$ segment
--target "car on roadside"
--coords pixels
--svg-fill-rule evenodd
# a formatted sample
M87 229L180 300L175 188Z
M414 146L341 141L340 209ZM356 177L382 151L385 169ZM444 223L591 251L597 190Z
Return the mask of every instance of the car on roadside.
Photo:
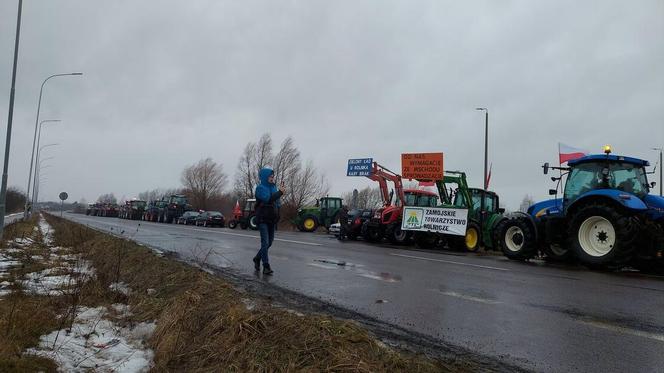
M181 216L176 219L176 224L191 225L195 224L195 222L200 213L195 211L187 211Z
M202 226L206 227L211 226L218 226L223 228L225 225L225 219L222 213L217 211L204 211L197 216L195 220L195 226Z

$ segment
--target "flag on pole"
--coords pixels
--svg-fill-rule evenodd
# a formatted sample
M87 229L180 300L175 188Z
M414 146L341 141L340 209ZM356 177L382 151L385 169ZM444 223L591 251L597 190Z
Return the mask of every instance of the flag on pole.
M492 169L492 164L491 162L490 166L487 176L486 185L488 190L489 186L491 177Z
M561 143L559 143L559 162L561 165L566 162L583 157L589 154L589 152L585 150L577 148Z

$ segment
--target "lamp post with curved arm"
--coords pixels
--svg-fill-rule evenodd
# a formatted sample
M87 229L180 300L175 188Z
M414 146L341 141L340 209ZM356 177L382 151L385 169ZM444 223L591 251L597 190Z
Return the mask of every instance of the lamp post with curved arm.
M50 143L52 144L47 144L39 148L37 154L40 155L43 149L48 147L57 146L61 144L55 143ZM34 205L37 201L36 197L37 197L38 192L39 188L38 185L37 186L33 194L33 207L34 209ZM37 178L39 175L38 171L35 177L34 184L38 184L38 180ZM40 161L38 158L36 164L37 162L36 171L40 170L39 169Z
M44 86L48 80L55 77L68 76L79 76L83 74L79 72L73 72L75 73L55 74L50 76L45 79L41 85L38 103L36 120L35 121L35 127L33 139L32 153L31 158L27 191L24 213L24 218L28 218L28 206L30 199L30 189L32 181L33 169L35 158L35 150L39 120L40 109L43 91Z
M57 123L62 121L58 119L49 119L47 120L42 120L39 124L39 128L37 138L37 149L41 148L40 147L40 142L42 126L46 123ZM34 173L32 186L33 204L33 206L36 201L35 196L36 184L35 182L37 173L37 169L35 169ZM39 161L40 157L40 153L38 149L36 157L36 160Z

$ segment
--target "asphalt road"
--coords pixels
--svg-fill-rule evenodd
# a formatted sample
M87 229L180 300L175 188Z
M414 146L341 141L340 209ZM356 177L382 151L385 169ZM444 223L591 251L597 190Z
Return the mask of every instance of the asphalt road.
M269 253L275 276L262 278L278 286L329 302L491 357L532 370L552 372L660 372L664 370L664 278L633 273L598 273L575 267L553 266L538 262L528 263L512 262L502 257L410 250L358 242L339 242L330 236L295 232L277 232L277 238ZM98 229L120 233L148 246L178 253L184 257L203 259L217 267L232 268L247 276L256 276L251 260L260 245L257 232L249 231L160 224L66 214L67 218Z

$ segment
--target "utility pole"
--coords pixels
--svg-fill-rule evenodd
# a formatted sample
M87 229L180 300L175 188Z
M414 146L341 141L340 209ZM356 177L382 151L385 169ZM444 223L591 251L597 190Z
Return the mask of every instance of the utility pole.
M10 150L14 103L15 97L15 86L19 46L22 4L22 0L18 0L18 5L17 22L16 26L15 45L13 61L13 67L10 94L10 98L8 114L7 130L4 161L2 179L0 190L0 239L2 238L4 230L4 221L6 209L6 196L8 173L8 167Z
M660 170L659 185L660 192L659 195L662 196L663 194L663 190L664 186L663 181L663 176L662 178L663 172L662 168L663 164L662 165L663 157L663 153L664 149L662 148L652 148L652 150L660 151L659 152L659 164L658 166Z

